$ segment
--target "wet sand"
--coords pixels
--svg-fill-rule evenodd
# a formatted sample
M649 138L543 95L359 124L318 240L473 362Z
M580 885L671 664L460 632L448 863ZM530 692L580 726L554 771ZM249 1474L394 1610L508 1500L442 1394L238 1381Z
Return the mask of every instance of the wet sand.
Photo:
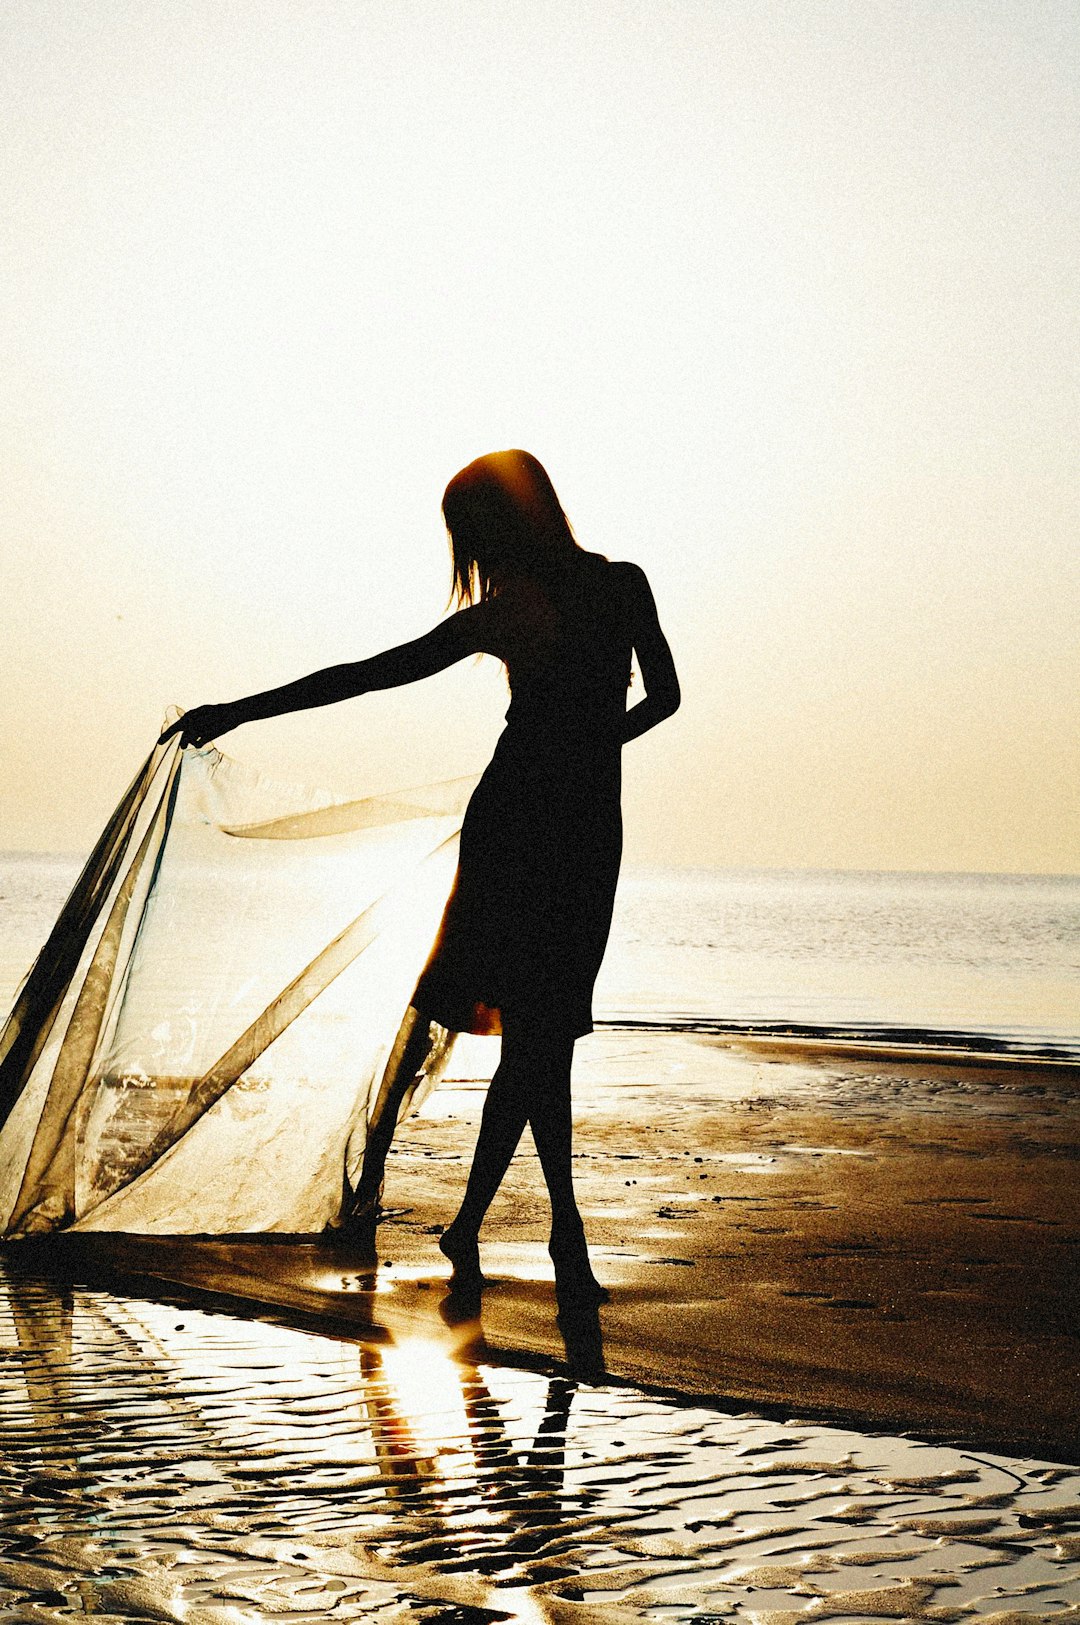
M149 1301L30 1277L0 1264L0 1617L14 1625L59 1625L89 1615L107 1625L136 1620L192 1625L385 1620L390 1625L646 1625L700 1625L723 1618L755 1625L878 1618L1034 1625L1076 1618L1080 1593L1080 1470L855 1432L667 1402L629 1387L577 1383L556 1372L513 1369L411 1335L381 1343L307 1333L252 1317Z
M536 1157L524 1146L485 1227L483 1257L490 1279L477 1320L449 1329L442 1318L446 1269L434 1239L459 1199L483 1100L482 1088L446 1084L400 1133L390 1161L378 1271L325 1248L276 1242L226 1243L87 1238L72 1269L191 1288L215 1300L281 1310L376 1340L420 1334L459 1347L463 1336L489 1356L544 1361L717 1403L1080 1463L1078 1306L1080 1068L834 1052L684 1037L664 1041L608 1032L582 1043L575 1072L577 1181L597 1272L614 1291L595 1323L560 1334L545 1248L545 1200Z

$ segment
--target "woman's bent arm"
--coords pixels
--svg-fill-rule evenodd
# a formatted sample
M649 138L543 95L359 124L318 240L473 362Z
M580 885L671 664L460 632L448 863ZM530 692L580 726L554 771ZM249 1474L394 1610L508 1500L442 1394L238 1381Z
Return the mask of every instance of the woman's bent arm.
M652 592L644 572L637 565L624 565L631 597L633 642L646 692L646 697L626 712L624 743L638 737L678 710L681 698L680 687L670 647L660 625Z

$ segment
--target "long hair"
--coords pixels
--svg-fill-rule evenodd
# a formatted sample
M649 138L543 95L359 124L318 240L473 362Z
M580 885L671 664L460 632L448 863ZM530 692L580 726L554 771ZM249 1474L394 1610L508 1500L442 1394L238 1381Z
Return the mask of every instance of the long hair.
M450 545L452 566L451 602L463 606L493 597L508 576L520 573L549 578L559 573L579 548L551 481L541 463L529 453L516 449L482 455L455 475L444 492L442 508Z

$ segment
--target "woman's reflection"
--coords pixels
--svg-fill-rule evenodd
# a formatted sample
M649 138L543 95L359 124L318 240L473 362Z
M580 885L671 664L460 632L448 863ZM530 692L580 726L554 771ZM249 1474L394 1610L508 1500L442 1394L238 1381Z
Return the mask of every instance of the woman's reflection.
M365 1379L365 1405L388 1494L398 1500L423 1497L424 1518L409 1543L408 1560L436 1565L441 1573L473 1573L494 1576L524 1570L520 1577L531 1585L577 1572L572 1566L560 1566L558 1559L573 1548L573 1530L587 1513L594 1493L575 1487L571 1512L565 1486L567 1434L577 1382L558 1374L546 1382L543 1414L531 1444L524 1447L504 1418L504 1403L495 1398L478 1364L452 1361L433 1344L393 1349L363 1348L360 1366ZM443 1436L434 1447L430 1442L434 1405L439 1407ZM428 1396L413 1412L408 1409L406 1391ZM456 1403L451 1407L447 1375L453 1372Z

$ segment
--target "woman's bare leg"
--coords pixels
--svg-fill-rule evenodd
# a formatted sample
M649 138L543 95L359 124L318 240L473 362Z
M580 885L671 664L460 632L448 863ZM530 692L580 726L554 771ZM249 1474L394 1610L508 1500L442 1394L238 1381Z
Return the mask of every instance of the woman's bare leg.
M572 1123L570 1081L574 1040L560 1030L505 1018L500 1065L489 1089L466 1192L458 1214L439 1244L455 1266L455 1274L474 1281L480 1278L477 1240L480 1226L514 1154L526 1121L530 1124L549 1194L552 1210L551 1252L564 1287L580 1292L601 1293L589 1267L583 1227L572 1183Z
M431 1054L432 1042L429 1019L420 1012L410 1010L411 1022L403 1024L383 1074L378 1094L372 1108L360 1177L342 1228L366 1234L369 1229L373 1238L384 1181L386 1161L395 1130Z
M440 1248L454 1265L454 1277L462 1284L478 1285L482 1281L478 1250L479 1229L516 1151L528 1117L528 1073L504 1032L500 1062L487 1091L480 1127L465 1192L459 1211L440 1239Z
M529 1122L549 1193L552 1215L549 1251L556 1268L556 1283L560 1298L599 1301L609 1296L593 1275L589 1261L583 1223L577 1203L572 1174L572 1130L571 1071L574 1040L557 1029L534 1030L531 1039L536 1059L533 1088L530 1093Z
M463 1237L476 1235L515 1153L528 1118L528 1108L525 1081L510 1063L503 1060L493 1077L486 1096L482 1119L465 1193L451 1229Z
M537 1025L514 1035L514 1047L523 1051L522 1063L529 1067L528 1119L548 1190L552 1214L552 1234L565 1234L582 1228L572 1177L572 1133L571 1074L574 1040L557 1029L546 1029Z

